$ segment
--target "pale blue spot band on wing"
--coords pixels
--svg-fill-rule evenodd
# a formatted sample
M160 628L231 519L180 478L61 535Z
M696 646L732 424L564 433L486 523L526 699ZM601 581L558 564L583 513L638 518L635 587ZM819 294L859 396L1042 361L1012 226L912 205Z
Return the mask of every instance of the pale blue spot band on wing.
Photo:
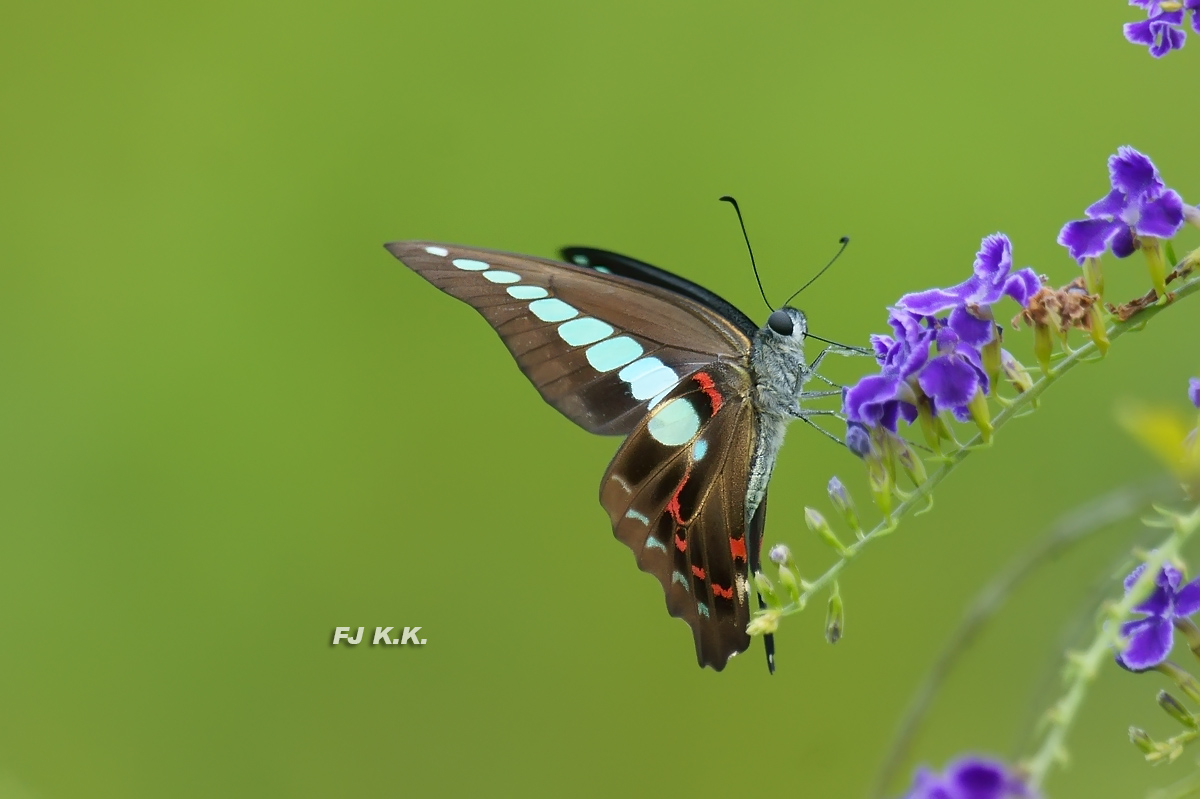
M705 439L700 438L693 444L692 451L692 461L700 461L705 457L709 443Z
M566 303L556 298L535 300L529 306L531 311L543 322L558 322L573 318L579 314L578 310Z
M710 617L710 612L708 607L703 603L698 603L697 607L699 614L707 618Z
M676 582L682 585L686 589L691 589L684 574L678 571L674 571L672 575L672 583Z
M658 549L665 553L668 552L666 545L662 542L652 537L648 537L644 546Z
M509 295L516 299L529 300L544 298L548 296L548 291L542 287L532 286L513 286L506 290Z
M631 395L636 399L646 400L673 387L679 380L678 374L656 357L648 357L637 360L625 367L618 375L621 379L630 384Z
M623 366L633 361L643 354L643 347L635 340L627 336L619 336L601 342L590 347L586 351L587 358L592 367L601 372L608 372Z
M448 255L448 250L445 248L437 246L428 246L424 248L427 253L437 256L443 257Z
M484 272L484 277L493 283L502 284L517 283L520 279L520 275L508 271L498 270Z
M647 516L634 509L630 508L625 515L627 518L636 520L644 524L648 525L650 520ZM655 545L660 542L654 541Z
M614 332L613 328L606 323L591 317L583 317L566 322L558 327L557 333L567 343L573 346L582 346L596 342L608 337Z
M698 414L687 399L678 397L671 400L661 407L648 422L647 428L652 437L661 444L668 446L679 446L689 442L699 429L700 421Z
M452 260L452 264L457 268L468 271L483 271L489 269L490 265L481 261L470 259L460 258Z

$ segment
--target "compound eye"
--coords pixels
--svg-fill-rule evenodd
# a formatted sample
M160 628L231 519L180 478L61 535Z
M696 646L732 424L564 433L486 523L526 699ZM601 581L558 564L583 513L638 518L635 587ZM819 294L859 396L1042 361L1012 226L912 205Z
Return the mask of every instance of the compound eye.
M777 334L783 336L790 336L793 332L793 322L791 317L785 310L776 310L768 317L768 326Z

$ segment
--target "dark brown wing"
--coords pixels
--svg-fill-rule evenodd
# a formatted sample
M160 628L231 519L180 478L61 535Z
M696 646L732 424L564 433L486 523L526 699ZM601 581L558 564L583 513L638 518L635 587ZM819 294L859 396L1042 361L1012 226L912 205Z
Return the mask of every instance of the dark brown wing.
M616 537L632 549L640 569L656 576L664 589L669 614L684 619L692 627L699 664L721 671L730 657L747 649L750 639L746 632L753 592L748 581L748 550L759 545L746 539L745 499L756 425L749 398L751 379L745 369L730 363L719 363L690 375L663 399L628 437L613 460L601 484L601 502L609 514Z
M649 408L688 375L721 359L745 363L751 346L746 334L713 310L665 288L548 259L428 242L394 242L385 246L396 257L435 286L475 307L493 326L545 400L577 424L594 433L624 435L631 431Z

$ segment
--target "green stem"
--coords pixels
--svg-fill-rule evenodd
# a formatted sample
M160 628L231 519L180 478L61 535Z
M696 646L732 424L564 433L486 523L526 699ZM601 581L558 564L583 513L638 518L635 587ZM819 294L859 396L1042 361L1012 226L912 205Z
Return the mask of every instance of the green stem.
M1131 616L1133 609L1151 593L1162 565L1175 556L1183 544L1200 526L1200 507L1188 515L1175 517L1173 532L1145 560L1146 568L1120 601L1107 608L1093 640L1086 650L1068 655L1069 671L1066 691L1048 714L1048 728L1037 751L1023 765L1029 786L1035 790L1039 789L1053 764L1065 760L1065 740L1077 715L1088 688L1095 678L1101 665L1109 658L1120 643L1119 626Z
M804 583L805 589L797 600L779 609L779 615L790 615L801 611L812 597L825 589L837 576L851 559L872 542L892 532L900 518L915 508L976 449L983 444L982 434L976 434L967 444L954 452L891 513L890 518L880 522L869 532L846 548L846 553L815 580ZM1026 391L1014 398L1009 405L992 420L993 431L997 431L1020 413L1066 373L1096 353L1097 347L1094 341L1089 341L1070 354ZM1174 293L1174 301L1166 305L1151 305L1128 320L1111 324L1106 331L1110 343L1132 330L1138 330L1161 312L1200 290L1200 276L1183 283Z

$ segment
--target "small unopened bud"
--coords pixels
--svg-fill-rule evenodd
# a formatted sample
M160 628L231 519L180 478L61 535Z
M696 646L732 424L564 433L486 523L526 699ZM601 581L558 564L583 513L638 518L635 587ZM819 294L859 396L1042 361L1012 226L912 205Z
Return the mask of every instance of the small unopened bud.
M771 581L760 571L754 573L753 578L757 592L768 605L775 606L781 604Z
M838 553L843 558L849 557L850 553L846 546L840 541L826 520L819 512L812 508L805 507L805 521L810 530L816 532L821 539Z
M1194 655L1200 658L1200 628L1191 619L1184 617L1177 617L1172 621L1176 631L1183 636Z
M791 602L796 602L800 599L801 592L798 580L795 573L786 565L779 566L779 581L783 588L786 595Z
M862 425L852 423L848 425L846 440L846 444L849 450L860 458L866 459L871 453L871 444L869 435Z
M1174 680L1178 688L1193 702L1200 704L1200 684L1193 675L1170 661L1165 661L1153 668Z
M1100 259L1099 257L1089 257L1085 259L1083 266L1083 274L1086 288L1089 294L1097 295L1102 297L1104 293L1104 282Z
M1023 393L1032 387L1033 381L1026 368L1005 350L1002 354L1002 366L1004 375L1018 393Z
M976 393L969 402L967 406L973 420L979 429L983 442L987 443L991 441L993 429L986 397L983 392L982 387L977 387Z
M841 638L844 628L844 608L838 584L836 580L829 600L825 630L826 640L831 644L837 643Z
M842 516L852 531L859 532L861 528L853 502L842 482L835 476L830 479L828 486L828 492L831 503Z
M766 610L762 611L752 618L746 629L747 633L751 636L769 634L776 632L778 628L781 614L778 609L771 608Z
M1051 358L1054 348L1053 334L1050 325L1035 322L1033 326L1034 338L1034 350L1035 356L1044 375L1049 375L1051 371Z
M1190 729L1196 729L1200 726L1194 716L1183 707L1181 703L1165 690L1161 690L1157 695L1156 700L1160 707L1170 716L1184 726Z
M915 486L921 486L927 478L927 472L920 457L905 443L901 441L897 449L899 463Z
M917 403L918 421L930 449L938 456L942 455L941 448L942 433L937 417L933 414L928 399Z
M1105 327L1104 321L1097 306L1094 304L1088 309L1089 319L1089 333L1099 352L1102 356L1106 354L1109 348L1110 344Z
M792 558L790 550L785 544L775 544L769 551L768 556L771 561L777 565L782 566L787 564Z
M1154 236L1141 237L1141 249L1146 260L1148 272L1155 291L1161 301L1165 300L1167 294L1166 281L1167 270L1163 254L1161 241Z
M1190 206L1185 204L1183 207L1183 214L1184 220L1195 227L1200 228L1200 206Z
M994 331L991 340L984 344L980 349L981 362L991 385L996 385L1002 366L1002 351L1000 335L1000 329L993 324Z
M1129 731L1129 737L1131 742L1141 751L1146 755L1152 755L1157 753L1157 748L1154 742L1146 732L1139 728L1130 726Z

